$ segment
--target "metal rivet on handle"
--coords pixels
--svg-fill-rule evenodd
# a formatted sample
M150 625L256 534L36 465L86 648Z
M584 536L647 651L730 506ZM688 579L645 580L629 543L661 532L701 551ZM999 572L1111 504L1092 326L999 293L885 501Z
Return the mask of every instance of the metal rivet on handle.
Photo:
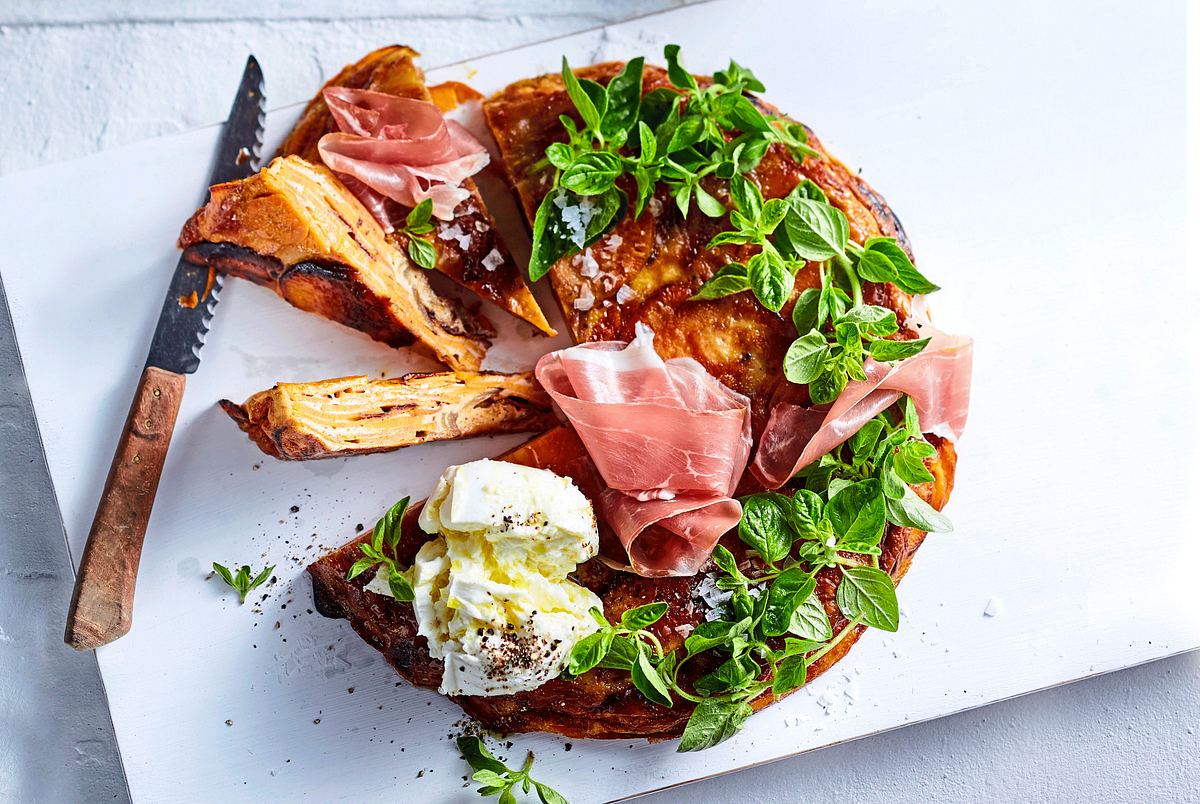
M140 454L135 454L132 459L132 462L135 464L140 463Z
M158 388L154 388L153 391L153 396L157 398L161 396L161 390Z

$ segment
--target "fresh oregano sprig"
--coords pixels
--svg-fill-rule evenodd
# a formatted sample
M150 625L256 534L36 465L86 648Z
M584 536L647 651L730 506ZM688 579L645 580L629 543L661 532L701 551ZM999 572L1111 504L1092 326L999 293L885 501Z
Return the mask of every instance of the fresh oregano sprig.
M402 523L410 501L410 497L405 497L390 507L376 523L369 541L360 544L360 549L364 556L355 562L348 570L346 576L349 581L367 570L381 564L387 569L389 589L396 600L402 602L411 602L415 595L411 583L396 563L396 549L402 534ZM391 553L390 557L384 550L385 546Z
M410 258L417 266L426 269L432 269L436 266L437 254L435 246L422 236L431 233L434 229L432 222L433 201L427 198L423 200L406 215L405 226L398 231L407 236L408 242L407 250Z
M456 741L459 752L474 772L471 779L482 785L477 792L482 796L497 796L499 804L515 804L516 800L514 790L519 789L526 794L534 790L542 804L567 804L567 800L563 795L547 785L532 778L530 773L534 758L532 752L528 753L525 763L520 770L510 769L494 756L478 736L460 736Z
M212 566L214 570L228 586L238 592L241 604L244 604L248 594L268 580L275 569L275 565L267 566L260 572L252 577L252 571L249 565L243 565L235 572L217 562L213 562Z

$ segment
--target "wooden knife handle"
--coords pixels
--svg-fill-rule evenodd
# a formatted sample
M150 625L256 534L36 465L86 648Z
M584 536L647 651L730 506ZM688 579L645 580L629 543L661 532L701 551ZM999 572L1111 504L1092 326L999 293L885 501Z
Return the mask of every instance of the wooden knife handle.
M91 650L125 635L131 627L135 584L146 530L185 387L185 376L150 366L143 373L99 503L77 575L73 599L67 621L65 641L77 650Z

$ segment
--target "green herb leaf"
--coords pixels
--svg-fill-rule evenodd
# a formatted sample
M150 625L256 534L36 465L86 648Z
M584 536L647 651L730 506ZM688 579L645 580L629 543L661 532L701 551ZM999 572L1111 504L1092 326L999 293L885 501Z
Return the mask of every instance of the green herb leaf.
M373 528L372 543L376 550L381 550L384 543L394 552L402 534L402 522L410 501L410 497L404 497L389 508L377 522Z
M630 130L637 119L642 96L644 58L639 56L628 61L621 72L611 80L606 89L607 101L607 109L600 127L602 135L606 138L611 138L619 132L626 132Z
M814 288L806 288L799 295L793 308L792 317L795 328L798 334L807 333L818 328L818 320L817 316L820 291Z
M433 202L431 198L426 198L410 211L406 217L406 228L420 227L429 224L431 220L433 207Z
M793 277L787 270L778 254L772 249L761 251L753 255L747 262L747 274L751 288L762 305L773 312L778 312L786 302L793 285Z
M745 633L751 627L751 618L746 618L737 622L721 620L708 621L699 623L685 640L684 646L687 655L691 656L709 649L726 644L733 638Z
M906 483L916 484L934 481L934 476L925 465L924 459L935 457L937 450L925 441L908 441L900 445L892 460L892 466L898 476Z
M794 610L789 625L788 632L808 641L822 643L832 638L832 627L823 603L817 595L811 595Z
M829 347L825 337L815 329L792 342L785 354L783 363L784 375L790 382L798 384L808 384L822 373L825 361L829 354Z
M898 276L898 272L895 266L882 252L874 250L866 250L859 256L856 267L859 277L866 281L879 283L894 282Z
M897 275L895 279L890 280L902 290L911 294L932 293L940 288L928 280L919 272L906 253L892 238L869 238L864 245L867 251L875 252L887 258L895 267Z
M673 707L673 701L668 687L648 658L648 650L643 644L639 643L637 656L631 670L631 675L634 686L650 701L668 708Z
M216 562L212 562L213 569L229 587L238 592L240 603L244 604L248 593L263 584L271 575L275 568L275 564L268 566L251 579L251 568L247 565L242 565L236 572L232 572L226 567Z
M612 188L616 179L622 173L622 165L619 157L609 152L596 152L582 153L560 176L560 185L580 196L587 196L600 194Z
M555 167L561 170L567 168L574 160L574 153L571 147L564 143L560 143L556 142L549 145L546 150L546 156L549 162Z
M533 783L537 793L539 800L543 804L568 804L567 800L564 796L548 786L540 782L534 781Z
M798 567L792 567L782 573L776 578L767 591L767 601L761 624L762 633L766 636L780 636L789 630L792 617L799 605L809 598L815 588L816 582L812 575Z
M412 602L415 598L415 591L406 576L397 570L390 571L388 578L389 588L394 598L399 602Z
M844 213L828 204L803 198L792 198L791 210L783 222L790 243L797 254L809 260L824 261L836 256L845 256L845 249L848 238L848 223Z
M668 77L673 86L683 89L690 89L694 90L698 88L695 78L685 69L681 65L679 59L679 45L669 44L664 47L664 55L668 68Z
M881 570L868 566L842 567L843 578L837 589L836 600L839 608L847 618L861 617L862 621L870 626L893 632L898 629L899 621L898 603L893 582L890 576Z
M569 96L578 111L586 126L594 131L600 131L601 115L591 95L585 91L579 80L571 70L565 55L562 60L562 77Z
M920 353L930 343L930 338L915 340L877 340L872 342L869 347L869 351L872 357L881 362L888 362L906 359Z
M579 676L597 666L608 652L612 644L615 634L611 629L603 629L589 635L576 643L569 656L567 669L569 674L573 676Z
M730 263L723 267L706 282L701 287L691 298L692 300L715 299L720 298L747 290L751 287L747 275L746 266L739 263Z
M951 521L945 515L933 508L906 485L903 498L897 499L887 498L887 512L889 520L902 527L910 527L932 533L952 532L953 528Z
M877 479L871 478L847 486L832 496L825 510L836 533L845 541L872 544L877 544L882 536L885 524L885 505L880 483Z
M574 251L579 250L580 246L572 241L561 216L561 209L556 202L556 198L571 198L565 190L550 191L543 199L536 214L532 234L532 247L528 271L530 281L535 282L542 278L559 259Z
M796 492L792 500L792 521L797 531L802 537L811 538L819 534L819 526L824 514L824 504L819 495L807 489L803 489Z
M622 628L636 631L646 628L661 619L666 613L668 609L668 604L664 602L654 602L629 609L622 614L620 624Z
M803 686L806 680L807 663L803 656L792 656L782 660L775 669L772 686L772 690L775 695L781 695L799 688Z
M490 770L496 773L504 773L508 770L505 765L493 756L479 737L475 736L462 736L456 739L456 744L461 755L473 770Z
M837 399L846 386L847 378L844 368L827 366L825 371L821 375L810 382L808 389L810 398L813 403L818 405L831 403Z
M600 667L627 671L631 671L637 659L639 642L630 635L618 635L613 638L611 646L599 663Z
M348 570L346 576L346 580L351 580L380 562L370 557L365 557L356 561Z
M743 513L738 525L738 533L741 540L760 554L770 565L785 558L795 537L789 525L789 502L786 496L770 493L752 495L743 500Z
M726 211L723 205L714 197L703 188L700 184L696 184L694 189L697 205L702 213L711 218L718 218L724 215Z
M754 711L746 702L719 698L710 698L702 701L697 705L687 723L678 748L679 753L703 750L716 745L730 738L743 728L746 720Z

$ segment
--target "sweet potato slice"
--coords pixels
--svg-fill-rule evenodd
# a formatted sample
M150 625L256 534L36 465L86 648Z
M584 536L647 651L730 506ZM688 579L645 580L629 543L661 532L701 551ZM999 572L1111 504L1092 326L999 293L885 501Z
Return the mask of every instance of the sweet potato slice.
M469 179L461 185L472 194L459 205L451 222L434 219L435 231L432 241L437 251L436 269L456 282L549 335L556 335L526 284L521 272L498 233L495 222L487 210L474 182ZM461 92L441 92L436 99L427 87L423 71L413 63L418 52L404 46L395 45L373 51L355 63L345 67L322 87L342 87L370 90L444 105L458 102ZM297 155L319 164L318 141L326 134L338 130L320 91L309 103L296 126L281 146L278 156ZM387 236L402 250L407 248L407 236L394 231Z
M253 395L242 405L221 399L220 405L266 454L285 460L303 460L389 451L414 444L465 437L546 430L556 424L549 399L530 373L506 374L497 373L449 372L428 374L412 374L393 379L374 379L358 376L303 383L282 383Z
M357 199L325 167L294 157L278 158L252 177L213 186L209 203L188 220L178 241L188 259L271 288L293 305L354 328L394 347L418 341L442 362L454 370L478 370L494 331L486 321L473 315L454 300L437 295L424 270L413 265L407 255L386 238L382 229Z

